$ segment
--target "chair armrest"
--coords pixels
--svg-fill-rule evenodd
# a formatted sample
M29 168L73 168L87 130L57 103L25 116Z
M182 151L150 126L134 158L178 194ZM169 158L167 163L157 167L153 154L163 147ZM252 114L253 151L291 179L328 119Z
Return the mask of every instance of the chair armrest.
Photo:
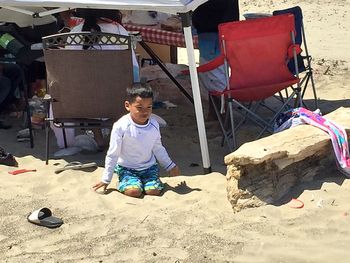
M220 66L224 63L224 55L220 54L219 56L205 64L201 65L198 67L197 68L197 72L205 72L210 71L214 69L219 67ZM182 74L187 75L189 74L189 70L185 70L181 71Z
M299 55L302 51L302 50L299 44L293 44L295 45L290 45L288 49L288 57L289 59L293 58L294 55L293 52L294 49L295 47L296 55Z

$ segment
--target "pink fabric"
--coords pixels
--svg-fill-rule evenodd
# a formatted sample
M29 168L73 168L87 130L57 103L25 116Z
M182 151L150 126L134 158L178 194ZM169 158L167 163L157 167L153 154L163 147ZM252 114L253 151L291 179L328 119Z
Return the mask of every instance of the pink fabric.
M298 115L304 122L308 124L319 128L328 133L330 136L335 155L336 155L338 167L339 167L341 172L348 177L350 177L350 165L349 146L346 132L343 127L340 126L316 113L315 113L304 108L300 108L293 110L293 115Z

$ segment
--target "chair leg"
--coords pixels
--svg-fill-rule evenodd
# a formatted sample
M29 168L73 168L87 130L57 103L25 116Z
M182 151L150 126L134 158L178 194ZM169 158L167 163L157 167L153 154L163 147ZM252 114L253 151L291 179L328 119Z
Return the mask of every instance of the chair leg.
M25 106L27 121L27 125L29 130L30 140L30 147L33 148L34 146L34 141L32 125L31 120L31 115L29 103L28 94L28 86L25 77L25 75L23 67L21 67L21 76L23 88L25 102Z
M50 112L50 99L46 99L44 98L45 103L46 117L44 122L45 124L45 145L46 143L45 152L45 164L48 165L49 155L49 145L50 127L50 123L51 119Z
M229 118L229 114L227 114L227 110L224 115L224 119L223 124L224 122L223 126L226 132L226 128L228 124ZM225 142L225 138L223 135L221 142L221 147L223 147ZM232 135L230 134L232 133L228 132L226 133L228 138Z
M239 112L243 115L242 118L236 126L235 129L237 130L246 122L248 118L248 114L250 114L246 111L243 112L245 113ZM251 109L252 105L252 102L250 102L248 106L247 107L247 108ZM257 109L255 107L255 109L253 111Z
M313 91L314 96L315 108L317 109L319 108L317 95L315 86L313 76L312 70L311 72L310 70L309 74L311 82L311 84Z
M304 78L301 82L300 84L303 85L302 91L301 95L303 99L304 97L308 83L309 83L310 76L306 73L305 77ZM303 106L308 109L309 109L308 105L304 102L306 101L303 101Z
M229 100L228 103L229 112L230 116L231 128L233 144L233 149L236 149L237 147L236 137L234 124L233 109L232 100Z
M317 109L319 108L317 95L314 81L313 76L313 70L311 66L311 62L312 58L309 54L306 38L303 22L301 23L302 31L302 37L305 51L306 55L305 58L307 62L307 70L306 74L310 77L312 87L314 96L315 108Z
M26 108L27 124L29 130L30 140L30 147L33 148L34 146L34 141L32 125L31 121L31 117L30 108L29 104L27 91L25 91L25 100Z
M48 164L49 156L49 143L50 127L50 120L45 120L45 128L46 140L46 144L45 161L46 165Z
M263 130L258 134L259 135L255 138L258 139L263 135L266 130L272 134L274 131L274 129L273 124L278 116L284 109L289 102L292 98L293 97L291 97L287 99L287 100L278 111L275 112L275 114L269 122L269 125L265 125L263 128Z
M284 103L284 99L283 95L281 91L278 92L279 96L279 101L280 99L282 103Z
M311 84L313 92L314 103L315 109L318 109L318 100L314 82L313 77L312 71L311 70L307 68L305 74L305 76L301 79L300 84L301 88L302 86L301 93L301 97L303 100L306 90L306 89L310 82L311 80ZM306 102L302 100L302 105L298 105L301 107L302 106L308 109L311 108L305 103ZM296 104L293 105L296 106Z
M297 92L296 97L294 101L294 103L293 108L302 107L303 104L299 105L301 104L299 103L301 99L301 95L302 96L300 92Z
M263 119L253 111L249 108L248 108L236 100L232 99L232 103L234 103L246 111L246 113L247 117L256 124L262 127L263 129L261 133L260 132L260 137L268 128L271 133L273 132L272 121L268 122ZM282 111L285 106L286 105L288 104L292 97L292 96L284 103L279 112ZM248 116L250 116L254 118L249 118Z
M62 130L64 142L64 147L67 148L67 140L65 128L64 123L62 123Z
M268 127L272 127L272 133L273 131L273 124L278 116L284 109L292 99L296 93L294 90L293 93L291 95L280 108L279 110L275 112L275 114L271 120L269 121L269 125L264 127L264 128L260 134L259 134L258 138L260 138L260 137L265 131Z
M234 150L233 149L233 147L229 141L228 134L225 128L225 126L221 116L220 112L217 107L213 98L210 94L209 97L212 103L213 107L218 119L223 135L224 140L226 143L230 151Z
M255 103L255 106L251 101L248 106L241 109L245 110L244 111L244 113L240 112L241 115L243 115L241 120L240 121L236 126L235 124L235 129L237 132L239 128L248 120L249 120L259 126L263 129L256 138L256 139L260 138L263 133L269 128L269 132L272 133L272 129L270 127L267 127L267 122L265 122L259 117L255 119L253 118L249 118L249 115L257 114L256 113L260 105L262 105L270 110L274 111L269 107L267 106L263 103Z
M247 107L237 101L235 101L235 103L240 105L241 108L245 111L244 116L245 119L248 119L263 128L266 126L269 126L269 123L263 119L256 113L259 106L259 103L256 103L256 105L252 107L250 106ZM249 115L253 116L255 118L249 118ZM241 113L242 115L244 114L242 113ZM236 129L237 131L237 128Z
M306 74L300 83L301 86L303 86L302 93L301 95L303 99L307 87L310 81L311 81L311 84L313 93L315 109L318 109L318 100L315 86L313 76L312 71L308 70L306 73ZM303 100L303 105L307 108L309 108L304 101Z

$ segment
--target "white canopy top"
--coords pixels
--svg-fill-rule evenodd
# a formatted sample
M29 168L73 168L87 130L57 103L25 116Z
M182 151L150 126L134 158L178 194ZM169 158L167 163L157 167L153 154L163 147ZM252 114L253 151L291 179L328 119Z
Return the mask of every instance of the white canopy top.
M68 9L77 8L92 8L107 9L130 10L139 10L156 11L173 14L180 13L185 13L192 10L196 9L200 5L208 0L60 0L62 1L56 0L0 0L0 7L15 7L23 9L26 7L59 7Z

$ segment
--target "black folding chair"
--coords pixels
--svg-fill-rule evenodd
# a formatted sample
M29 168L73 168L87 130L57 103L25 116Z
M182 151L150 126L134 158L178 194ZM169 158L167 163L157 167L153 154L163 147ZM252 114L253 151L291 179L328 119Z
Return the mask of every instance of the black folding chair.
M18 26L13 23L6 23L0 26L0 33L1 37L7 37L10 41L6 42L6 45L2 47L1 53L0 62L7 63L15 63L19 65L21 70L21 83L18 84L22 86L24 95L25 103L25 109L27 121L27 125L29 129L30 139L30 145L32 149L34 147L34 143L32 127L31 120L31 115L28 98L28 92L30 89L26 79L26 72L29 65L36 59L43 56L42 50L31 50L31 43L21 36L21 35L18 31Z
M304 97L305 91L310 81L313 92L315 109L319 108L318 107L318 100L315 86L313 76L313 70L311 66L311 61L312 59L309 52L307 45L304 27L302 9L298 6L290 8L281 10L277 10L273 12L274 17L276 15L287 14L289 13L294 15L295 23L295 28L296 32L295 43L301 47L305 53L305 56L301 53L297 55L297 61L299 74L300 80L301 78L300 84L302 88L301 96ZM294 60L290 60L288 64L289 70L295 75L295 65ZM303 101L303 105L308 108L304 100Z

